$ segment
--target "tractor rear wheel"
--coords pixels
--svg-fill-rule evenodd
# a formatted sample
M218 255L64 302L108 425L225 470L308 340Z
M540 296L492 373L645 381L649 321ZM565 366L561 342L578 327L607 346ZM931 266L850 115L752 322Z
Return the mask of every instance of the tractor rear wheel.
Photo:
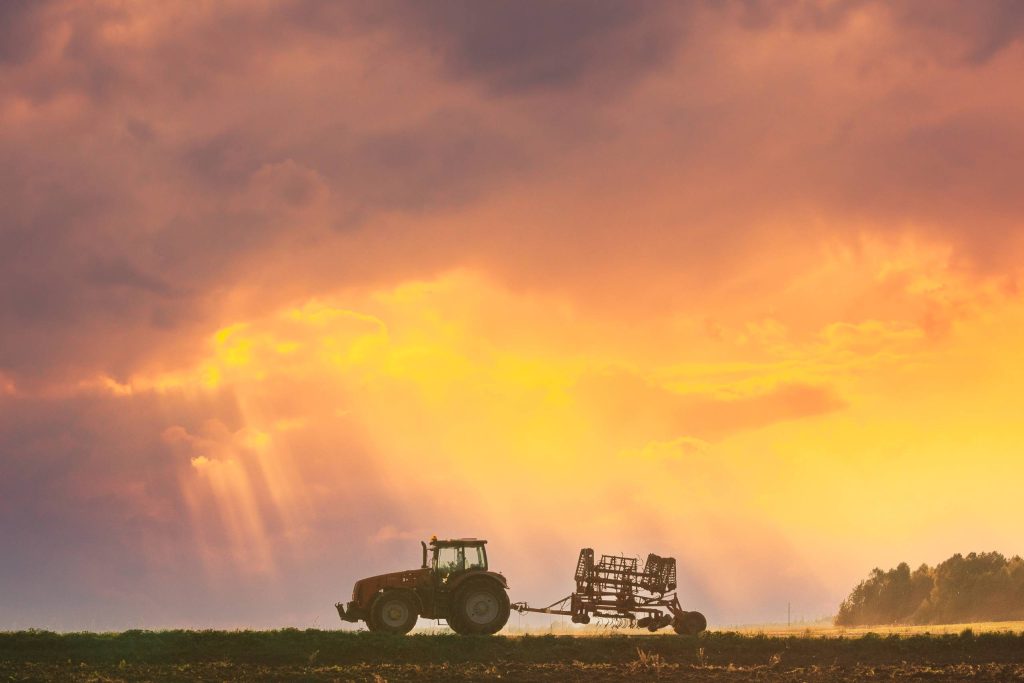
M373 603L366 621L370 631L403 635L409 632L415 626L418 616L415 602L407 591L397 590L386 590Z
M488 635L496 633L505 626L510 615L510 603L506 592L496 581L488 579L469 581L458 589L454 597L448 621L450 627L461 635Z
M707 629L707 622L705 616L699 612L684 612L673 620L673 628L677 634L687 636L695 636Z

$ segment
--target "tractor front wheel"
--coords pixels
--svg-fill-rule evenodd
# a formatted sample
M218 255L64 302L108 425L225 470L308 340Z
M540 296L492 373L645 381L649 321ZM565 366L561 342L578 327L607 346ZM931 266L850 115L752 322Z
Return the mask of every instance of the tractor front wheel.
M448 621L450 627L460 635L488 635L496 633L505 626L510 615L510 603L506 592L495 580L473 580L459 588L454 597L451 611Z
M377 597L372 606L366 621L368 628L371 632L379 632L403 635L409 632L415 626L418 616L415 602L407 591L397 590L387 590Z

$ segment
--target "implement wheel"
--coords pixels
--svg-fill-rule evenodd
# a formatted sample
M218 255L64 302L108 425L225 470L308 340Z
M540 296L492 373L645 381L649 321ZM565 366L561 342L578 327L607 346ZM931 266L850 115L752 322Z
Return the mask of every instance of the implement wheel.
M506 592L496 581L487 579L469 581L458 589L454 597L448 622L452 629L461 635L490 635L499 631L507 623L510 613L510 603Z
M407 633L415 626L418 616L415 602L407 591L397 590L387 590L377 597L372 606L366 621L370 631L403 635Z
M695 636L707 629L707 622L705 616L699 612L684 612L673 620L672 626L677 634L687 636Z

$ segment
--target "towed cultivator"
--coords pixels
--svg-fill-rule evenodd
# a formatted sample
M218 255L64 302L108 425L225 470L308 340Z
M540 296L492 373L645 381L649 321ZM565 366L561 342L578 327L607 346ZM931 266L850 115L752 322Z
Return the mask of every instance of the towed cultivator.
M511 607L521 613L530 612L570 616L574 623L588 624L593 617L625 621L628 625L647 629L653 632L670 625L679 635L696 635L705 630L707 625L705 617L699 612L683 610L676 594L676 562L674 558L664 558L650 553L641 570L638 558L602 554L600 561L596 563L593 549L585 548L580 551L575 573L576 590L571 595L543 608L531 607L524 602L514 603Z

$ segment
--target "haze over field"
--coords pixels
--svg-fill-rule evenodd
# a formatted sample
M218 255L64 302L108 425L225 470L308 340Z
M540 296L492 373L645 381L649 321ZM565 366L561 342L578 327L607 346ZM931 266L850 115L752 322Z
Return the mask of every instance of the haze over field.
M1024 153L1024 4L1009 1L807 2L358 2L82 3L56 1L0 5L0 629L336 625L332 606L360 576L417 565L420 538L486 536L492 563L510 578L512 599L544 603L568 594L577 549L677 556L684 604L707 614L712 625L754 622L828 615L872 567L935 562L971 549L1019 553L1024 319L1021 278Z

